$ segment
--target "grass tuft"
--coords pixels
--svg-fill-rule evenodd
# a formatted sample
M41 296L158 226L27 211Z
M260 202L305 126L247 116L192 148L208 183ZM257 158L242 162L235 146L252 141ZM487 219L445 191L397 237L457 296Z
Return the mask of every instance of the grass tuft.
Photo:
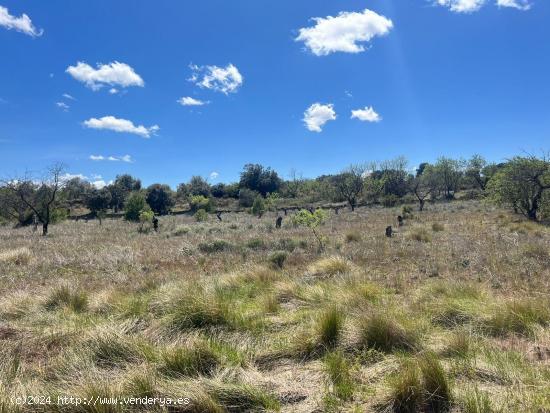
M387 316L383 315L374 315L362 321L360 341L362 347L369 348L373 348L380 351L387 352L392 352L397 350L410 351L418 348L419 339L418 335L413 331L405 328Z
M221 364L220 358L216 352L209 346L205 343L199 342L191 346L171 348L165 351L162 355L162 364L159 370L161 374L171 377L188 376L211 375Z
M311 275L329 277L337 275L342 274L348 273L352 271L352 266L350 262L341 257L334 257L322 258L309 266L308 271Z
M5 264L19 265L26 265L30 263L32 256L30 249L26 247L22 247L20 248L14 249L0 252L0 263Z
M88 307L88 298L86 293L72 290L67 286L62 286L55 289L51 292L44 305L47 310L53 310L64 307L72 310L75 312L84 312Z
M317 322L317 331L319 338L320 344L327 348L332 348L336 346L341 336L344 322L345 319L342 311L335 307L331 307L322 314Z

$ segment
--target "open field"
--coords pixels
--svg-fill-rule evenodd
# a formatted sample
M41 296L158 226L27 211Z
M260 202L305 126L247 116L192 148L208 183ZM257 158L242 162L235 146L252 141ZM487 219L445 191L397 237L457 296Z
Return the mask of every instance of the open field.
M364 208L332 214L320 230L327 238L327 247L322 253L308 228L294 228L286 216L281 230L275 229L273 212L259 219L247 214L225 214L223 223L210 216L208 222L198 223L191 216L161 217L159 233L138 233L138 225L119 220L64 222L51 228L48 238L26 229L0 227L0 412L35 411L69 412L170 411L211 412L278 411L287 412L364 411L550 412L550 228L530 222L475 201L458 201L427 206L425 212L415 212L391 239L384 237L385 226L395 224L400 209ZM190 403L171 407L118 405L57 405L57 395L80 397L189 397ZM51 396L52 404L16 406L10 398L17 396Z

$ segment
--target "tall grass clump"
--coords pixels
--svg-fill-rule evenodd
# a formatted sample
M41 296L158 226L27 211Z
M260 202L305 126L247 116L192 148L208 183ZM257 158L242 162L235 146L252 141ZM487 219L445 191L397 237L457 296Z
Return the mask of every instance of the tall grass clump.
M494 315L485 322L485 327L490 334L497 336L505 336L511 334L516 334L526 336L532 336L537 325L544 327L550 325L550 306L542 300L535 300L528 299L524 300L516 300L508 302L505 306L500 306L494 310Z
M340 339L342 332L344 321L345 319L342 311L335 307L331 307L321 315L317 322L317 332L319 337L319 341L321 345L327 348L331 348L335 347Z
M439 360L432 354L426 354L415 360L409 360L404 363L399 371L390 381L390 393L388 403L391 408L394 412L404 413L423 412L440 413L449 411L451 406L452 393L450 384L446 374Z
M20 248L14 249L0 252L0 263L2 264L25 265L29 264L31 260L32 255L30 249L26 247L22 247Z
M72 310L75 312L82 312L86 310L88 306L88 298L86 292L75 291L71 290L68 286L64 285L52 290L44 305L47 310L53 310L64 307Z
M352 376L350 364L341 352L333 352L327 354L324 359L324 367L331 384L332 390L330 394L341 400L350 400L353 395L355 387L355 382Z
M409 234L409 238L413 240L426 243L431 242L432 239L430 233L424 228L414 228Z
M308 271L311 275L328 277L351 272L352 270L352 266L350 262L341 257L330 257L326 258L323 258L315 262L309 266Z
M399 324L394 320L385 315L376 314L363 320L361 324L360 343L362 347L369 348L373 348L380 351L387 352L392 352L398 350L411 351L417 348L419 343L419 338L416 332L406 328Z
M162 355L162 364L159 370L163 374L169 377L189 376L210 375L220 366L221 362L220 358L216 352L209 346L205 343L200 342L190 346L182 347L177 347L166 350Z

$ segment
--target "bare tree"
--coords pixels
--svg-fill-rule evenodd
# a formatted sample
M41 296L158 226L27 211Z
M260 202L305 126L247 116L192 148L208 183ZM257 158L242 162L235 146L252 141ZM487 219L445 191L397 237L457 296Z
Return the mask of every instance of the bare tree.
M336 176L335 181L336 188L338 192L349 204L352 211L354 211L357 204L357 200L363 191L366 167L359 165L352 165L340 174Z
M48 168L46 176L39 182L32 179L28 174L22 179L12 179L4 183L7 190L12 192L35 216L42 225L42 233L45 237L48 233L48 227L52 218L52 212L55 207L58 194L63 185L62 174L64 170L64 166L58 163Z

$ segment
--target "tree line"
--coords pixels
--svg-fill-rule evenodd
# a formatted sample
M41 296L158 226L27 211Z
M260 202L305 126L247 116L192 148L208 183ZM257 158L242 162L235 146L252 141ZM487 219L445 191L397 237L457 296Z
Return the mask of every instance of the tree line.
M293 170L285 180L273 169L257 164L244 165L239 182L210 184L204 177L194 176L188 182L179 184L175 191L166 184L156 183L144 188L140 180L127 174L120 175L109 185L99 189L81 178L63 179L64 166L57 164L50 168L42 179L26 176L4 180L0 185L0 217L21 226L42 224L42 234L47 235L49 224L61 219L73 208L86 207L92 216L101 219L109 212L122 213L128 220L138 221L153 214L162 215L170 213L177 204L187 204L198 219L225 202L234 200L243 208L250 208L252 213L260 215L267 209L277 205L308 204L323 202L346 202L352 211L359 205L378 204L388 207L401 203L417 203L419 211L423 210L427 201L452 200L461 190L467 197L482 198L495 204L508 207L531 220L538 221L550 217L550 161L548 156L517 156L498 164L488 162L478 154L467 160L442 157L432 164L424 162L412 171L405 157L384 161L350 166L338 174L320 176L314 179L306 179Z

